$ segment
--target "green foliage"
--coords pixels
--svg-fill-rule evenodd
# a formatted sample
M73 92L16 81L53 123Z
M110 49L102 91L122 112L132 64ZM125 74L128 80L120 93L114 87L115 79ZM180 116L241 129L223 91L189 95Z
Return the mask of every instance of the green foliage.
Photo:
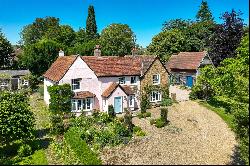
M57 113L70 112L71 110L71 99L73 95L73 93L69 84L65 84L61 85L56 85L50 86L48 87L48 91L50 95L50 103L49 108L53 113Z
M40 41L34 44L26 45L28 46L24 47L24 52L20 57L20 63L24 66L28 68L31 72L31 73L35 75L40 76L47 70L56 59L58 56L58 54L59 50L65 48L62 45L52 40L46 39L42 40L40 40Z
M17 164L22 165L48 165L48 162L46 156L45 151L41 149L42 150L34 151L36 152L32 155L25 158L20 162Z
M20 146L18 150L18 156L23 157L25 157L31 155L32 151L32 147L31 149L30 145L26 144L24 144Z
M74 54L72 55L78 54L88 56L93 56L94 54L94 48L98 42L96 41L98 40L90 40L90 41L82 43L77 43L74 45L75 46L68 49L69 53L70 54Z
M133 128L134 124L133 126L132 119L131 111L130 113L127 109L125 112L124 119L124 123L127 128L128 126L128 130L131 132Z
M166 106L165 108L163 107L159 110L161 110L161 114L160 112L161 116L162 122L163 120L166 125L168 122L168 109Z
M9 92L1 92L0 95L0 140L1 144L8 144L13 141L22 139L25 140L30 138L33 136L34 124L34 116L30 109L28 102L28 100L26 96L20 93L16 92L13 93Z
M138 113L137 115L139 119L149 117L151 117L151 113L150 112L147 112L143 113Z
M73 151L77 156L79 160L80 160L82 164L87 165L99 165L101 164L101 160L98 158L97 154L94 153L88 146L86 142L81 139L81 134L77 128L71 128L66 132L64 137L66 142Z
M52 125L51 128L51 133L58 135L59 134L63 134L64 132L64 125L62 116L58 114L51 114L50 118L51 124Z
M94 39L98 37L97 31L97 27L95 17L95 13L94 8L91 4L88 9L88 14L86 24L86 34L88 39L90 40Z
M157 128L161 128L165 126L166 123L165 122L162 118L160 118L156 120L155 125Z
M167 107L165 106L170 106L174 103L173 102L171 98L163 98L161 102L161 106Z
M115 113L113 105L109 105L108 108L108 113L109 117L114 118L116 117L116 113Z
M124 24L112 24L102 30L100 37L100 42L102 53L103 55L112 56L117 55L122 56L131 54L131 50L135 43L134 42L135 36L134 34L128 25Z
M150 105L149 98L147 94L142 94L141 99L141 103L140 104L141 108L141 112L142 114L146 112L146 111L149 107Z
M211 21L213 21L213 17L211 12L208 6L208 5L207 1L204 1L202 0L200 8L198 12L197 13L196 18L198 22Z
M4 69L10 67L11 63L10 65L11 54L13 51L13 49L10 42L9 42L1 31L1 28L0 31L0 69Z
M141 127L137 126L133 127L133 133L137 136L144 136L147 134L143 131L142 131Z
M156 123L156 119L150 119L150 124L152 125Z

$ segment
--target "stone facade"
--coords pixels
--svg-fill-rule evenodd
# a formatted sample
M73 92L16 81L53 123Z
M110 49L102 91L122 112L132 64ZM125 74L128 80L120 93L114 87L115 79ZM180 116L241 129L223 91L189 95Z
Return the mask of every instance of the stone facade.
M163 86L169 86L169 74L164 66L160 61L158 58L153 62L153 64L151 66L142 78L141 81L141 90L142 90L148 85L153 85L153 75L155 75L159 74L160 76L160 84L158 85Z

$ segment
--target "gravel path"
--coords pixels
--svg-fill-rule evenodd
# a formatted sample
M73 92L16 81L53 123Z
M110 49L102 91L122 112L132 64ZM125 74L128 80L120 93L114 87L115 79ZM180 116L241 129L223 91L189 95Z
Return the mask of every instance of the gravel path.
M169 93L171 97L171 93L175 93L176 95L176 100L180 102L181 101L185 101L189 100L189 93L192 91L189 89L181 89L179 85L170 85L169 89Z
M237 145L234 134L227 126L225 123L218 115L195 102L191 101L187 101L174 104L169 110L169 115L170 125L166 126L163 128L159 129L149 124L149 119L138 119L137 117L133 118L134 124L140 126L143 130L147 132L147 136L138 138L133 138L129 144L113 148L108 148L104 149L101 155L104 164L144 164L142 165L151 164L164 164L168 165L187 164L229 164L231 163L234 147ZM153 118L157 118L160 116L158 108L150 110Z

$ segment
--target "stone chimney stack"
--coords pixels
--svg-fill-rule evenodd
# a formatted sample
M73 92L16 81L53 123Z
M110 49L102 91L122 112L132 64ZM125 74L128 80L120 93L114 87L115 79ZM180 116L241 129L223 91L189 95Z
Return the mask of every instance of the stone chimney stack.
M136 54L137 49L134 47L132 49L132 56L134 57Z
M59 54L59 58L61 56L64 56L64 50L63 52L60 48Z
M101 54L100 45L96 45L94 51L94 56L101 56Z

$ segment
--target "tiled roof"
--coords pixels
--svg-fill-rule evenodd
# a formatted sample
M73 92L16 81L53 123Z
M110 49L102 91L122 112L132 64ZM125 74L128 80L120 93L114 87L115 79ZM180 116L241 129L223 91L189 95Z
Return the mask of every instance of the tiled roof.
M146 71L155 58L154 56L126 56L122 57L114 56L103 56L99 57L95 56L82 56L82 58L89 66L95 73L98 77L103 76L117 76L136 75L140 75ZM144 63L143 68L142 67L142 62Z
M90 97L95 97L95 94L92 93L88 91L83 91L79 92L76 92L73 98L76 99L82 99Z
M154 60L155 60L156 56L148 56L142 55L144 56L135 55L137 56L126 56L122 57L116 56L99 56L101 57L93 56L81 56L81 57L85 63L89 66L91 70L93 70L97 77L108 76L123 76L136 75L140 76L144 74L148 69ZM69 56L65 56L59 57L57 59L46 72L43 76L53 81L60 81L75 60L77 56L73 55Z
M68 70L75 60L77 56L61 56L57 58L57 59L45 73L43 76L53 81L60 81L60 80L65 74Z
M199 66L201 62L201 60L205 57L206 53L205 51L201 52L181 52L177 55L172 55L169 60L166 64L166 68L170 71L172 70L170 69L179 69L192 70L196 70Z
M111 84L103 93L102 96L105 97L109 97L118 86L126 93L124 94L130 95L134 94L133 90L128 86L122 86L119 84L114 82L112 83Z

